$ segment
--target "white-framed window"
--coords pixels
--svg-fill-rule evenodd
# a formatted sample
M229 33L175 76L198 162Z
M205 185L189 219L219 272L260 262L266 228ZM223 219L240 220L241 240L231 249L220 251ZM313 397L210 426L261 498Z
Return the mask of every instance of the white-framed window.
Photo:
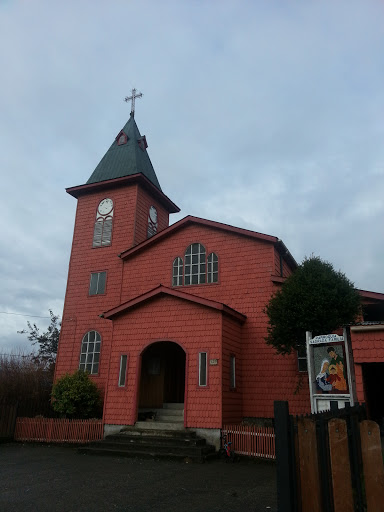
M199 355L199 386L203 387L207 386L207 352L200 352Z
M207 259L207 282L210 283L214 283L218 282L218 256L214 253L210 253Z
M120 361L119 380L118 386L123 388L126 384L127 363L128 356L125 353L125 355L121 355Z
M94 228L93 243L93 247L98 247L107 246L111 245L112 235L112 228L114 209L113 201L109 198L105 198L99 203L96 214L96 218Z
M183 261L181 257L176 257L173 263L172 286L181 286L183 283Z
M149 209L148 220L147 234L147 238L149 238L153 236L157 233L158 229L158 216L156 208L152 205Z
M91 374L97 374L99 370L99 363L101 342L101 338L100 334L96 331L88 331L84 336L82 341L80 357L79 368L81 370L89 372Z
M184 270L184 284L187 285L201 284L206 282L206 252L205 247L199 243L195 243L190 245L187 249L185 253Z
M233 355L231 355L230 358L230 387L231 389L235 389L236 387L236 357Z
M106 271L102 272L91 273L90 283L89 290L89 295L105 294L106 276Z
M308 370L307 358L306 347L304 346L299 346L297 350L297 356L298 368L299 372L307 372Z

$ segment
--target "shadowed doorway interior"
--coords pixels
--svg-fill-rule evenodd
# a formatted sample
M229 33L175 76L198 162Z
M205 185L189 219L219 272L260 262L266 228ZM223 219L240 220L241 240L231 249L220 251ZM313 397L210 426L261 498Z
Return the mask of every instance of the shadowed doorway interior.
M177 344L172 342L165 341L155 343L146 348L142 355L140 386L139 408L161 408L164 403L184 403L185 381L185 365L186 359L184 350Z

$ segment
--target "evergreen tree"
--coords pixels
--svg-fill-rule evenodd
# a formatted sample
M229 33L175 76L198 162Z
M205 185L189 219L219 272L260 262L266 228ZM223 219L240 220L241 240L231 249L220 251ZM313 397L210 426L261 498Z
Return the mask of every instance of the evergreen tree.
M293 350L305 345L305 331L311 331L313 335L331 333L337 329L356 320L361 311L360 296L353 284L343 273L334 269L331 263L322 261L319 257L311 257L305 259L291 275L286 279L281 288L270 300L265 309L269 319L268 335L266 339L267 344L273 346L278 353L285 354L289 353Z

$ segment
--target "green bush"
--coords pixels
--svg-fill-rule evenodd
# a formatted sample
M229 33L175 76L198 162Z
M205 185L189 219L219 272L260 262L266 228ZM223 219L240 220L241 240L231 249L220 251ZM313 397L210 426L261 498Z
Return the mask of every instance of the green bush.
M102 413L102 402L100 392L95 383L91 380L86 372L80 371L76 371L73 375L66 374L61 378L57 380L52 389L52 405L53 409L64 417L71 418L84 419L88 418L101 417Z

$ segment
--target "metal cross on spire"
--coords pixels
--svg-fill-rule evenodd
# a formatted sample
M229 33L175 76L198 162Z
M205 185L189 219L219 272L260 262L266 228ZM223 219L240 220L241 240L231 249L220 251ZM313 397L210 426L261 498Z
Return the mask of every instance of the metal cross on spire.
M126 102L131 101L131 115L134 116L135 106L135 100L136 98L140 98L144 95L141 93L135 93L137 92L135 88L133 88L132 91L132 95L128 97L126 97L124 101Z

